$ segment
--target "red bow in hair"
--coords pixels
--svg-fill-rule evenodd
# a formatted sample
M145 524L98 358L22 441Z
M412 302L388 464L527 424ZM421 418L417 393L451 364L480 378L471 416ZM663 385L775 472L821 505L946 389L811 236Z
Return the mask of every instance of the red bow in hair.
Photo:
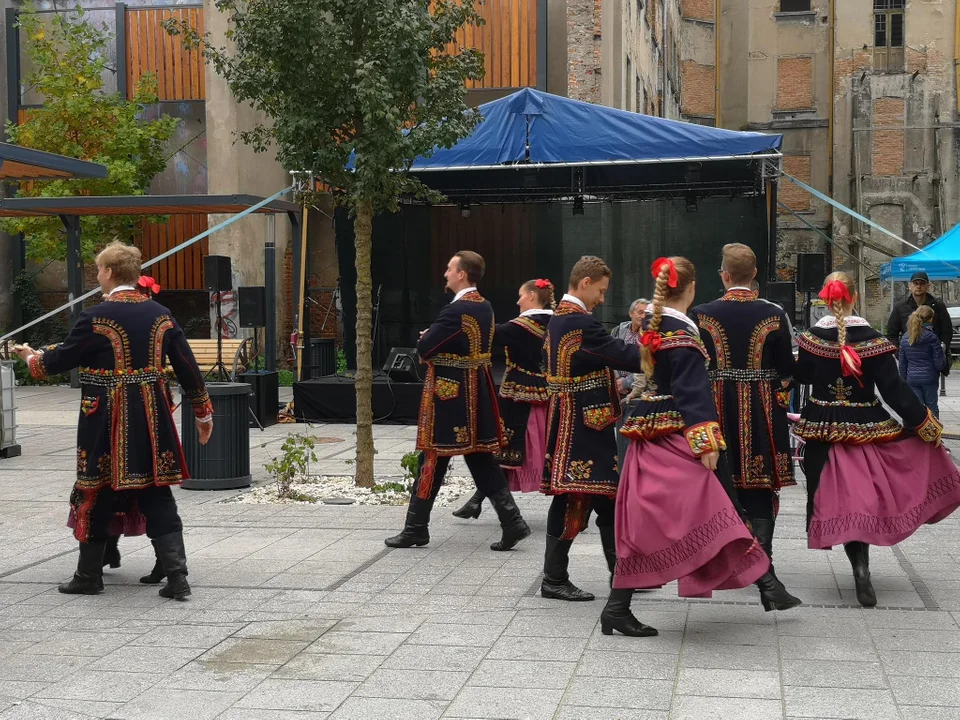
M662 341L660 333L649 330L647 330L639 337L639 344L648 348L652 354L657 353L661 346L661 341Z
M839 280L832 280L825 285L819 294L819 298L824 301L829 305L837 301L842 301L846 303L852 302L851 296L846 284Z
M153 294L157 294L161 291L161 287L155 282L154 278L147 276L141 276L138 280L137 285L152 292Z
M550 281L545 279L537 279L535 282L535 286L540 289L543 289L551 287Z
M856 380L860 387L864 386L861 378L863 374L861 364L861 358L855 349L849 345L845 345L840 348L840 355L842 375L846 377L852 377Z
M675 264L672 260L666 257L660 257L651 265L651 273L655 281L659 276L664 265L667 265L669 269L668 282L668 287L675 288L678 286L678 276Z

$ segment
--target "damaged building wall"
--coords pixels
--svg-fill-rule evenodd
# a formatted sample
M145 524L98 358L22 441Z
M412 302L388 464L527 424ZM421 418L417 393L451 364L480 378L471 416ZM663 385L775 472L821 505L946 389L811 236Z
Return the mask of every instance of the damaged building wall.
M902 11L903 43L889 37L878 47L872 3L838 3L836 25L835 198L910 243L923 247L960 220L958 201L956 77L953 66L953 48L957 3L950 0L906 3ZM872 268L913 249L841 213L836 213L833 230L838 240ZM866 316L874 323L884 322L889 310L889 294L884 298L877 273L860 266L858 274ZM835 264L857 273L857 264L837 253Z

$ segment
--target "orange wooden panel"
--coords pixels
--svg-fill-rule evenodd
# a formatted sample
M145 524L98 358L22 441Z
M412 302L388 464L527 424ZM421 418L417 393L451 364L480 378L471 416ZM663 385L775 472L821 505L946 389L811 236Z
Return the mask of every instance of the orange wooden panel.
M157 77L159 100L205 100L204 68L201 48L184 48L181 38L170 36L161 24L170 18L187 22L199 32L203 33L203 10L199 8L142 9L128 8L126 21L127 29L127 59L128 93L132 95L142 75L148 72L154 73Z
M206 230L208 226L207 215L191 214L170 215L166 222L152 223L144 221L139 223L136 241L142 252L144 261L151 259ZM162 288L173 290L204 289L203 266L203 258L208 252L208 243L204 240L180 251L151 267L149 271Z
M520 15L519 6L524 0L510 0L511 8L511 34L510 49L511 87L519 87L521 83L520 76L521 59L520 54Z
M484 53L485 76L481 81L467 81L468 88L492 88L536 86L537 66L537 0L486 0L477 4L477 10L485 22L483 26L470 26L458 31L451 51L455 51L456 46L475 48Z

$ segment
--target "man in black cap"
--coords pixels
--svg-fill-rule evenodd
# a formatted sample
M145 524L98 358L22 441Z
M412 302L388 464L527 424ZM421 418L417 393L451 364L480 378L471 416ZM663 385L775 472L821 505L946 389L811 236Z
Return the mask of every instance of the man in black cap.
M886 336L895 346L899 347L901 337L907 330L907 319L920 305L929 305L934 311L933 330L945 347L948 353L953 336L953 326L945 304L939 299L928 293L929 279L926 272L918 271L913 274L909 282L910 294L905 299L895 305L889 319L887 326ZM948 374L949 370L948 362L943 374Z

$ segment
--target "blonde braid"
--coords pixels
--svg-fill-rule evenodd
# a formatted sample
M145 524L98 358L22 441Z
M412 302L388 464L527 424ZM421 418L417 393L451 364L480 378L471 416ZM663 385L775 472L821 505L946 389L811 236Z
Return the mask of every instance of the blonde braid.
M669 267L665 262L656 278L652 304L653 308L652 316L646 330L657 333L661 324L663 307L665 302L670 272ZM655 365L652 352L649 347L641 345L640 348L643 371L648 380L652 379Z
M840 300L836 300L831 305L831 310L834 314L837 323L838 339L839 346L842 347L847 344L847 330L845 322L845 314L843 308L843 302Z
M548 289L549 295L549 301L547 307L551 309L555 310L557 304L555 298L554 291L554 287L552 283L551 283Z

